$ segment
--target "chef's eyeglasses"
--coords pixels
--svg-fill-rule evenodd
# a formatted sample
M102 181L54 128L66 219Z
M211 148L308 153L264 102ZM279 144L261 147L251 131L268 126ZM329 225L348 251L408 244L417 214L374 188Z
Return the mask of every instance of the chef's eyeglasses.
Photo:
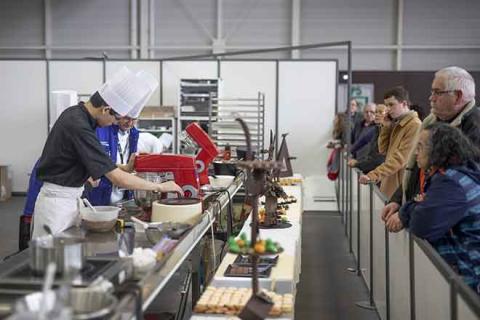
M456 92L458 90L437 90L433 89L435 90L431 90L431 96L440 96L444 94Z
M122 117L121 115L116 112L112 109L109 109L109 111L110 115L114 116L116 120L120 120Z

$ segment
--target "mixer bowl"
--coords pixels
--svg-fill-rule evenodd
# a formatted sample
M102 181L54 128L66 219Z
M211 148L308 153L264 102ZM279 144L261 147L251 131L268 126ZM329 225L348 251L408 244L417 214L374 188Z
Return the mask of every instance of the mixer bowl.
M135 203L140 207L144 209L150 209L153 202L160 199L160 194L152 191L134 190L134 195ZM156 183L161 183L166 181L161 173L153 172L139 172L135 174L141 178L148 181Z

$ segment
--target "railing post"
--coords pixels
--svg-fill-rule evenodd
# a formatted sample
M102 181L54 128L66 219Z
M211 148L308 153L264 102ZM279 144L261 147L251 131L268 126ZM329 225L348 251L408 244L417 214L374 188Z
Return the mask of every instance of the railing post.
M415 275L414 254L414 242L413 238L411 234L408 235L409 239L409 261L410 283L410 318L411 320L415 320L416 318L415 301Z
M361 205L361 200L360 183L358 179L358 175L356 175L357 193L357 275L361 277L361 251L360 253L361 248L360 243L361 239L360 234L361 217L360 213Z
M349 188L349 209L347 212L348 216L349 232L349 252L352 253L353 251L352 245L353 245L352 241L353 236L352 235L352 210L351 210L353 198L352 195L352 173L353 169L349 168L348 167L349 177L350 182L348 186Z
M457 285L455 277L451 277L449 282L450 284L450 319L453 320L457 320L458 316L457 296Z
M385 226L384 232L385 230L385 253L386 283L386 289L385 287L386 293L386 320L390 320L390 272L389 245L389 233L386 227Z
M369 281L370 285L369 296L369 301L356 302L356 305L364 309L374 310L376 308L374 300L374 290L373 267L373 209L373 188L374 184L369 182L369 243L369 258L370 268L369 273L370 277ZM360 270L357 274L361 275L361 268L359 262L359 266L357 270Z
M369 183L369 206L370 204L369 216L370 240L369 246L370 256L370 305L374 307L374 280L373 275L374 271L373 254L374 254L373 249L373 183Z

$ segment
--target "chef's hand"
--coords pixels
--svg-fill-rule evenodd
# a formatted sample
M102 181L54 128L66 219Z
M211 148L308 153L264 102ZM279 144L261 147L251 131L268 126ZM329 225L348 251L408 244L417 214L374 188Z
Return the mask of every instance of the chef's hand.
M398 232L402 230L403 229L403 225L399 217L399 213L398 212L390 216L390 217L386 223L386 227L388 231L393 232Z
M391 202L382 208L381 217L384 222L386 222L393 214L397 213L400 207L400 205L399 204L395 202Z
M367 175L361 175L359 178L359 182L362 184L367 184L372 181Z
M157 185L159 186L158 187L156 191L163 193L173 192L177 193L181 196L183 197L184 195L184 193L181 187L174 182L172 181L168 181Z
M98 187L100 183L100 179L95 180L91 177L90 176L87 180L87 182L92 186L90 187L94 188Z
M348 164L349 167L355 167L358 162L356 159L350 159L347 164Z

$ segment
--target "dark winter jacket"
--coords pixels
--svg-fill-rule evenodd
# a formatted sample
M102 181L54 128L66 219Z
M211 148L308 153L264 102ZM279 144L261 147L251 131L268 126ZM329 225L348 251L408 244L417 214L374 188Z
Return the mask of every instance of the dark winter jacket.
M420 202L409 201L401 207L399 215L404 227L408 228L413 234L430 242L447 263L463 277L466 283L478 292L480 281L480 169L478 164L473 163L466 166L453 166L444 171L438 171L426 180L424 200Z
M385 155L380 154L378 148L378 138L380 131L380 126L375 126L373 131L373 135L367 147L367 151L365 156L357 159L356 167L366 174L374 169L378 166L385 161Z

